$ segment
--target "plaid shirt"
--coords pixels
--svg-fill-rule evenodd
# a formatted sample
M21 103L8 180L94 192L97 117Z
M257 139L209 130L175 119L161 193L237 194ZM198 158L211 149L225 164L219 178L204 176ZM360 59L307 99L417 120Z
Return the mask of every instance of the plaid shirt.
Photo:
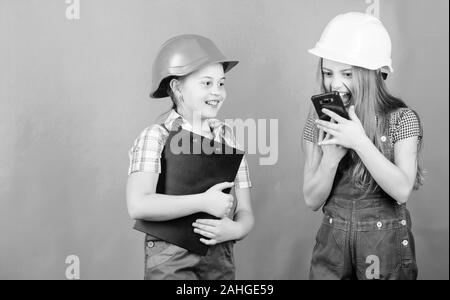
M129 175L135 172L146 172L161 173L161 155L167 138L169 134L161 125L155 124L145 129L135 141L133 146L129 152L130 163L128 173ZM220 142L222 138L231 147L238 148L232 129L227 124L216 119L209 119L208 121L211 128L213 128L214 139ZM248 188L252 186L249 175L248 166L244 155L234 182L236 188ZM175 126L181 124L181 128L188 131L195 132L191 124L175 111L173 109L164 123L165 127L169 130Z
M402 108L390 114L389 125L389 138L392 145L401 140L416 136L418 137L418 142L420 142L423 136L423 130L418 117L414 111L408 108ZM310 115L307 120L303 132L303 139L313 143L317 143L318 139L319 131L316 126L315 120L318 116Z

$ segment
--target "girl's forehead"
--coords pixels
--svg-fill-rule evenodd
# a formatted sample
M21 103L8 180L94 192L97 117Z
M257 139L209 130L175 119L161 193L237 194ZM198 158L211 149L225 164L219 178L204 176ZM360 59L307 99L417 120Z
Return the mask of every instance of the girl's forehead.
M335 70L341 70L352 69L352 66L347 64L331 60L325 59L323 59L322 67L325 68Z
M223 66L220 62L215 64L211 64L204 67L198 70L191 74L192 77L200 78L203 77L210 77L219 79L223 77L224 77L224 71Z

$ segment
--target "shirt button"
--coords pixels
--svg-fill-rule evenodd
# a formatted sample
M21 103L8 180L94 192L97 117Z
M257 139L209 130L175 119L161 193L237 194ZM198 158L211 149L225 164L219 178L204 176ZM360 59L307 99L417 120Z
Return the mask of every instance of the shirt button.
M381 136L381 140L382 142L386 142L387 139L386 136Z
M406 220L402 220L401 223L401 225L405 226L407 224Z
M377 222L377 227L380 228L382 227L382 222Z
M153 241L149 241L147 244L147 245L149 248L153 248L154 246L154 242Z
M403 246L407 246L408 245L408 241L407 240L403 240L402 242Z
M329 221L330 224L334 223L333 222L332 218L330 218Z

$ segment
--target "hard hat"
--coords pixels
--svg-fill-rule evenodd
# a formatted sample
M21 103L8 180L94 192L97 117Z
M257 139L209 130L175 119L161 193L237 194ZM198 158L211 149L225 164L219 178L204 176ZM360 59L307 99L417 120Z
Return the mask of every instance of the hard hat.
M209 39L198 35L186 34L173 37L164 43L161 47L155 59L152 70L152 87L150 97L155 98L163 98L168 96L167 89L169 82L169 78L173 76L185 76L208 65L216 63L222 63L224 68L225 73L238 64L238 61L232 60L228 60L213 42Z
M350 12L337 16L328 23L315 47L309 50L310 53L319 57L339 62L372 70L377 70L381 68L383 73L390 71L393 72L391 56L391 40L387 31L379 19L371 15L357 12Z

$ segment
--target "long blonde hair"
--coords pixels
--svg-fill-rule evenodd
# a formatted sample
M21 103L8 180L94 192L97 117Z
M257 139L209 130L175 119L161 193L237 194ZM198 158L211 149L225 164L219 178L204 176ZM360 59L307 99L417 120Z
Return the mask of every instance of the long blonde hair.
M387 156L380 142L382 134L388 129L386 119L389 118L391 113L401 108L408 108L404 101L394 96L389 92L384 80L383 75L379 70L369 70L364 68L353 66L352 87L350 87L351 98L352 102L355 106L355 111L362 124L366 134L380 152ZM353 181L357 188L370 192L375 190L378 186L357 154L352 150L350 150L350 162ZM423 184L424 174L418 158L417 163L417 170L414 189L418 189ZM318 74L320 86L323 92L327 91L323 81L322 67L323 59L320 59ZM422 139L420 139L418 145L418 156L421 149L422 145ZM413 111L419 121L420 126L420 119L417 113Z

